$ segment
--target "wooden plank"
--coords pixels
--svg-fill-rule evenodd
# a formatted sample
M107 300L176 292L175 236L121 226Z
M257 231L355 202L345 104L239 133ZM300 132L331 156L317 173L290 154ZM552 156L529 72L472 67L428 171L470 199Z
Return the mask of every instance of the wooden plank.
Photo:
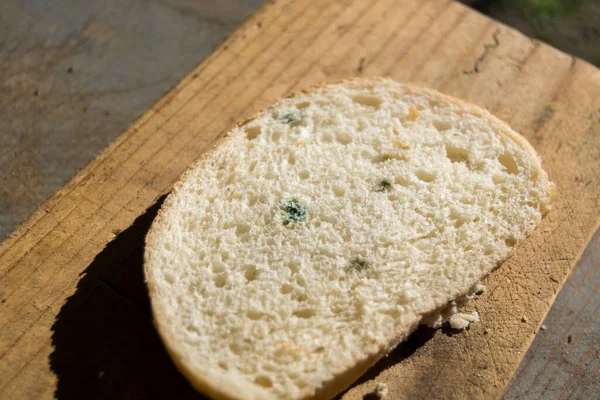
M504 394L505 400L536 399L554 398L559 399L600 399L600 300L598 296L600 292L600 231L598 231L588 246L579 263L562 289L551 310L544 321L544 329L540 330Z
M279 1L267 4L216 51L5 241L0 244L0 321L11 328L0 331L0 398L49 397L54 393L58 397L102 397L192 396L193 392L171 365L152 327L142 273L142 241L163 197L180 173L237 120L271 103L275 98L313 83L346 77L383 75L432 87L486 107L525 135L543 157L545 167L558 187L557 205L540 227L486 283L489 290L469 306L478 310L483 320L464 333L422 330L366 374L343 398L357 399L373 390L374 380L389 383L391 398L498 398L513 374L564 281L600 221L600 157L598 113L600 109L600 71L484 17L459 4L440 0L324 0Z

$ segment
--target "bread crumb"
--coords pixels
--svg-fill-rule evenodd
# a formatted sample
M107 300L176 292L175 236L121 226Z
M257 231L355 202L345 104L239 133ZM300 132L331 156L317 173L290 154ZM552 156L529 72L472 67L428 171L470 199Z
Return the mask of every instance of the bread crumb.
M541 325L540 329L543 331L545 331L547 329L546 325L542 324L544 325Z
M420 114L419 113L415 108L411 107L409 109L409 116L410 120L414 122L420 118Z
M485 288L487 287L480 282L478 282L473 286L472 291L472 292L478 295L479 295L485 292L487 288Z
M388 393L388 385L384 383L377 383L375 391L375 395L376 395L378 399L382 399L386 397Z
M479 313L475 311L470 314L464 313L457 313L451 316L449 319L450 326L454 329L463 330L469 327L470 323L477 322L479 321Z
M525 316L524 315L521 319L521 322L526 323L528 320L529 319Z

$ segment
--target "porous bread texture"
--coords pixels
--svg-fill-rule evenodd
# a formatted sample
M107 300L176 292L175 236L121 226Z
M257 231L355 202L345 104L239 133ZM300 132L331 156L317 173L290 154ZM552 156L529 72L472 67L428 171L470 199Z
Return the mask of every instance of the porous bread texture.
M157 327L175 363L197 388L216 398L247 399L295 399L334 396L414 329L422 317L464 294L504 259L536 226L550 206L555 191L536 154L526 140L485 111L434 92L379 79L349 81L318 87L285 99L230 131L228 137L183 175L168 198L147 239L145 270Z

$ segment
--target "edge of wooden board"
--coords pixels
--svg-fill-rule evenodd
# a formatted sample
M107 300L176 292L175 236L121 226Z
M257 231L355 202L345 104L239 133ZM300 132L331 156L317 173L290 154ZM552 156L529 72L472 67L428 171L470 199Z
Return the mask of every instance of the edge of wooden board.
M79 274L114 237L163 195L190 162L208 148L233 123L288 92L319 82L359 75L382 75L427 86L481 105L525 135L543 157L551 178L557 182L559 195L555 208L512 258L485 281L489 290L466 307L481 314L481 321L464 333L437 331L401 346L367 373L343 398L358 399L373 390L375 381L389 383L391 399L424 395L419 388L427 386L429 397L457 397L484 398L500 396L570 272L600 223L600 205L594 195L600 187L595 173L598 164L600 112L600 71L588 64L531 39L458 3L434 0L422 4L416 0L347 0L315 2L270 1L254 14L214 52L176 85L0 244L0 277L9 282L0 287L1 297L7 289L20 299L7 302L6 315L14 319L23 309L29 313L15 324L14 331L0 333L0 355L34 348L22 343L31 318L47 315L50 321L55 309L75 290ZM37 292L45 289L25 287L33 272L41 280L53 274L43 270L55 268L66 283L39 299ZM127 185L132 187L119 199L102 189ZM223 121L208 120L207 115L191 116L201 104L204 114L223 114ZM50 328L27 340L49 341ZM64 243L79 236L82 241L73 250ZM0 393L12 381L0 373ZM196 103L187 103L203 91L208 93ZM224 104L209 104L209 94ZM166 158L148 161L155 152ZM77 215L88 218L82 228ZM157 131L160 145L150 140ZM399 3L404 7L401 12L391 7ZM313 22L312 31L301 26ZM185 124L170 117L186 118ZM235 102L226 101L240 93ZM170 139L179 140L169 148ZM181 130L189 130L183 140ZM339 44L333 50L327 43Z

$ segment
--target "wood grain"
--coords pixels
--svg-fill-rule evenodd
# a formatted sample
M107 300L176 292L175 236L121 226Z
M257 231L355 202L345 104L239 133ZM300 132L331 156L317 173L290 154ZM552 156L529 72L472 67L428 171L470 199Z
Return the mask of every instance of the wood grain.
M536 399L600 399L600 305L598 295L600 291L600 231L598 231L588 246L575 269L563 287L556 301L543 323L545 328L540 330L504 394L505 400Z
M168 388L177 387L176 398L193 395L169 362L151 326L140 266L143 238L162 198L182 171L236 121L271 103L275 98L314 83L358 75L369 76L384 75L434 88L486 107L528 138L543 158L545 167L559 188L556 206L539 228L498 271L485 281L489 290L469 306L478 310L483 320L464 333L422 331L374 368L342 397L355 400L372 391L375 379L390 384L390 398L498 398L513 374L556 295L599 222L600 156L600 70L530 39L453 2L437 0L365 0L279 1L266 4L218 49L43 206L0 246L0 321L11 328L0 331L0 398L59 397L160 397Z

